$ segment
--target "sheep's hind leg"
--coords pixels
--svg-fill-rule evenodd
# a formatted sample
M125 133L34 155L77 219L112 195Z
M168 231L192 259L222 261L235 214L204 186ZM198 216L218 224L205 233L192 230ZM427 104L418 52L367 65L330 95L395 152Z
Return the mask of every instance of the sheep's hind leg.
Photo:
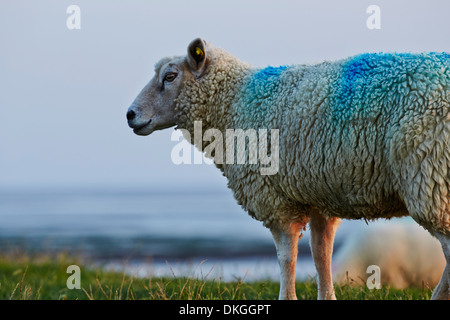
M280 268L280 285L279 300L293 300L297 299L295 288L295 272L298 250L299 233L304 226L304 224L298 223L290 223L282 226L271 227L270 230L272 233L276 247L278 260Z
M446 260L446 266L441 277L440 281L434 290L431 299L434 300L450 300L450 237L438 234L437 237L441 243L442 247Z
M319 279L318 288L318 300L336 300L332 279L331 265L334 239L336 230L337 230L341 222L340 218L331 218L327 219L318 212L311 212L310 219L310 225L311 233L310 244L312 253Z

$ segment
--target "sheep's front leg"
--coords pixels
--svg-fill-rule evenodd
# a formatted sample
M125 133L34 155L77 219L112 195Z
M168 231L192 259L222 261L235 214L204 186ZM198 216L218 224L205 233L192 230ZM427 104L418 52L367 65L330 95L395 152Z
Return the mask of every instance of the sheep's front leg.
M311 212L310 219L310 225L311 233L310 244L312 253L319 279L318 290L318 299L325 300L336 300L332 279L331 265L334 239L335 237L335 233L341 222L341 220L337 218L333 218L327 219L318 212Z
M297 299L295 288L295 272L298 249L299 234L300 230L305 225L298 223L291 223L286 225L274 227L270 229L272 233L276 247L278 260L280 268L280 285L279 300L293 300Z

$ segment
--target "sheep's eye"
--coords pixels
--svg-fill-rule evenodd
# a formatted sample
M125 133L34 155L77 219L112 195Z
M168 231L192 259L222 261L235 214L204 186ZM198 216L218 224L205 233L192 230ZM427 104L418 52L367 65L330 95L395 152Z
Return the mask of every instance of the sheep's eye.
M164 78L164 81L171 82L176 78L177 74L178 73L173 73L173 72L171 73L167 73Z

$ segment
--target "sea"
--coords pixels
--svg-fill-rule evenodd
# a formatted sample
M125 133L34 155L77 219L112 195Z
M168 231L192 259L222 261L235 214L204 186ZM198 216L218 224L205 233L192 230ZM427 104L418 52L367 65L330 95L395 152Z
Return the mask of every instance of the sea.
M75 190L0 190L0 253L17 252L31 255L44 254L51 256L62 252L67 255L83 259L90 264L141 276L185 276L201 278L229 280L244 279L251 281L279 278L279 271L274 244L270 232L258 221L253 219L238 205L229 191L203 190L131 190L87 189ZM305 230L299 242L299 255L297 269L297 278L314 278L316 274L309 247L309 231ZM335 250L339 248L346 233L355 227L353 223L343 224L336 238Z

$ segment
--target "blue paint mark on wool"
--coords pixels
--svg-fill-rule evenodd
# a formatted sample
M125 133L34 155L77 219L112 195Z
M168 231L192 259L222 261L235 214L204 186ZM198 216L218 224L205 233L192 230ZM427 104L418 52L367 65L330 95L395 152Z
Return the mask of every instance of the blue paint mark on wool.
M338 111L345 116L349 116L356 112L361 112L360 107L363 107L360 103L363 97L361 97L361 89L371 89L371 84L380 81L382 74L380 74L378 65L383 62L380 55L374 54L363 54L353 58L344 65L341 74L341 80L338 86L337 97L335 108L335 111ZM385 60L391 58L384 56ZM388 61L384 61L385 64Z
M287 66L274 67L270 66L256 72L253 76L250 82L250 93L254 95L255 98L258 98L268 96L277 88L279 76L287 69Z
M277 92L280 86L280 77L288 67L286 66L274 67L270 66L263 69L256 70L253 74L250 75L243 87L242 94L243 102L238 104L236 112L241 116L240 118L245 119L245 123L240 124L246 127L246 125L255 127L261 125L265 122L266 118L273 106L274 99L277 99Z
M343 64L339 80L335 89L335 98L333 101L333 108L336 118L342 118L349 119L362 116L366 113L378 113L378 109L384 106L380 103L375 103L378 101L398 90L398 84L419 71L419 67L424 68L431 72L439 70L443 67L449 68L450 55L446 53L413 54L407 53L381 53L379 54L362 54L350 59Z
M275 67L269 66L265 68L260 70L256 73L254 74L254 78L260 81L264 81L270 78L271 77L276 76L276 77L280 75L283 71L287 69L287 66L283 66Z
M444 63L448 63L447 64L450 62L450 54L445 52L440 53L432 52L431 54L430 52L430 56L435 57Z

